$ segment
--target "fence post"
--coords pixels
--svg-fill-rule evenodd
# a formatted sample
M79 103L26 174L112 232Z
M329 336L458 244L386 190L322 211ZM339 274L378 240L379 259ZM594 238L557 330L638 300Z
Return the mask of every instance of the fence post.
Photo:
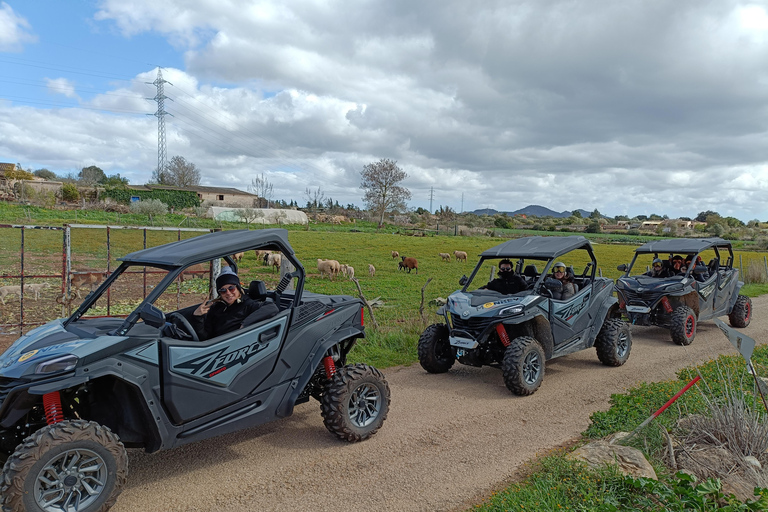
M109 224L106 228L107 246L107 271L106 275L109 276L110 272L111 248L111 232ZM111 312L111 287L107 289L107 316L110 316Z
M743 266L742 261L742 256L743 255L739 254L739 260L740 276L743 280L744 278Z
M23 335L24 333L24 260L25 226L21 225L21 245L20 250L21 254L20 263L20 297L19 295L20 303L20 334ZM22 181L22 191L24 186Z
M71 315L72 311L71 302L72 297L71 282L71 228L69 225L65 225L65 252L66 286L66 293L67 315Z

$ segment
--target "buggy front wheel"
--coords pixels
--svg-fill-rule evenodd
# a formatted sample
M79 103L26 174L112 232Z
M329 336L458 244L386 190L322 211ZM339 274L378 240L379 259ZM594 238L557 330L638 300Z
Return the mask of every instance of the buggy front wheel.
M351 442L364 440L376 433L386 418L390 402L390 390L384 376L377 368L360 363L340 367L326 385L321 401L321 413L327 429L341 439Z
M690 345L694 340L696 333L697 321L695 312L689 306L679 306L674 311L671 318L671 322L670 333L673 341L679 345Z
M543 349L536 339L529 337L518 337L511 341L510 345L506 348L502 363L503 376L506 387L514 394L524 396L533 394L540 386L544 378L546 357Z

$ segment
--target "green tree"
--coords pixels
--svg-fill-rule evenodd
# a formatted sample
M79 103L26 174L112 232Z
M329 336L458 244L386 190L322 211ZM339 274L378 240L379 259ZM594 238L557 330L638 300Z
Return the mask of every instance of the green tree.
M411 198L411 194L409 190L399 184L409 176L402 169L398 167L396 162L388 159L380 159L379 161L366 165L361 173L362 182L360 186L365 192L363 199L368 209L375 213L379 217L378 227L382 226L385 213L397 209L405 209L405 202Z
M595 221L590 222L585 229L586 234L587 233L601 233L602 229L600 224L597 220L593 220Z
M596 209L590 214L589 218L597 220L601 218L602 216L598 209Z
M714 215L718 217L719 219L720 215L718 213L710 210L702 212L701 212L696 216L695 220L699 222L707 222L707 217Z
M94 185L103 181L106 177L106 176L103 170L96 166L90 166L82 168L78 175L79 181L86 185Z
M44 168L34 171L34 176L45 179L47 181L56 181L57 179L56 174L49 170Z
M75 202L79 200L80 195L78 190L76 186L72 183L64 183L62 187L62 200L69 202Z
M107 176L99 183L105 186L112 187L123 187L128 186L129 182L128 178L121 177L119 173L118 174Z
M572 210L571 216L577 218L582 218L582 214L581 213L579 210L574 210L573 212Z

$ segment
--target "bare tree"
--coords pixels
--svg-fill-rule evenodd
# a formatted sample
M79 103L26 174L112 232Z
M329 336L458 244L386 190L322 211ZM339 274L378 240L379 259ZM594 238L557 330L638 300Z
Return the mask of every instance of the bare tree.
M167 169L154 168L150 181L150 183L154 183L162 185L173 185L170 173L169 173Z
M249 187L249 191L259 196L259 201L264 200L266 201L266 208L270 208L270 202L273 195L273 185L262 173L260 176L253 179Z
M164 181L158 180L158 183L171 185L179 187L186 187L199 185L201 177L200 171L196 167L194 163L188 162L181 156L174 156L169 163L166 172L162 173L157 173L159 178Z
M307 200L307 206L311 211L315 211L319 208L322 207L322 203L324 198L324 194L319 186L315 190L311 190L308 186L305 190L304 195Z
M398 167L396 161L382 159L377 162L366 165L361 173L362 181L360 188L365 191L363 199L368 209L376 213L379 218L378 227L382 226L385 213L392 210L405 208L405 201L411 199L411 194L408 189L398 184L409 176L402 169Z

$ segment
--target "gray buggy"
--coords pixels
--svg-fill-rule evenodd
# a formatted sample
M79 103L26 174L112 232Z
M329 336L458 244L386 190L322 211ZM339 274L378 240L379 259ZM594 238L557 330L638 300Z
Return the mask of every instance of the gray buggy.
M466 365L477 366L489 365L501 367L505 385L515 395L530 395L538 389L544 377L546 361L595 346L600 361L607 366L622 366L629 358L631 347L631 334L628 324L622 320L617 301L613 294L614 284L612 280L596 276L597 263L590 242L582 236L556 237L537 236L508 241L481 253L480 260L470 276L461 278L462 289L451 294L437 313L445 318L444 322L431 325L422 334L418 343L418 355L421 366L430 373L447 372L456 361ZM515 271L525 279L526 290L508 295L479 287L486 284L486 272L502 259L513 260ZM578 261L584 266L579 273L574 273L572 264L568 270L578 290L574 296L565 300L556 300L551 297L562 285L559 280L548 277L549 271L557 260Z

